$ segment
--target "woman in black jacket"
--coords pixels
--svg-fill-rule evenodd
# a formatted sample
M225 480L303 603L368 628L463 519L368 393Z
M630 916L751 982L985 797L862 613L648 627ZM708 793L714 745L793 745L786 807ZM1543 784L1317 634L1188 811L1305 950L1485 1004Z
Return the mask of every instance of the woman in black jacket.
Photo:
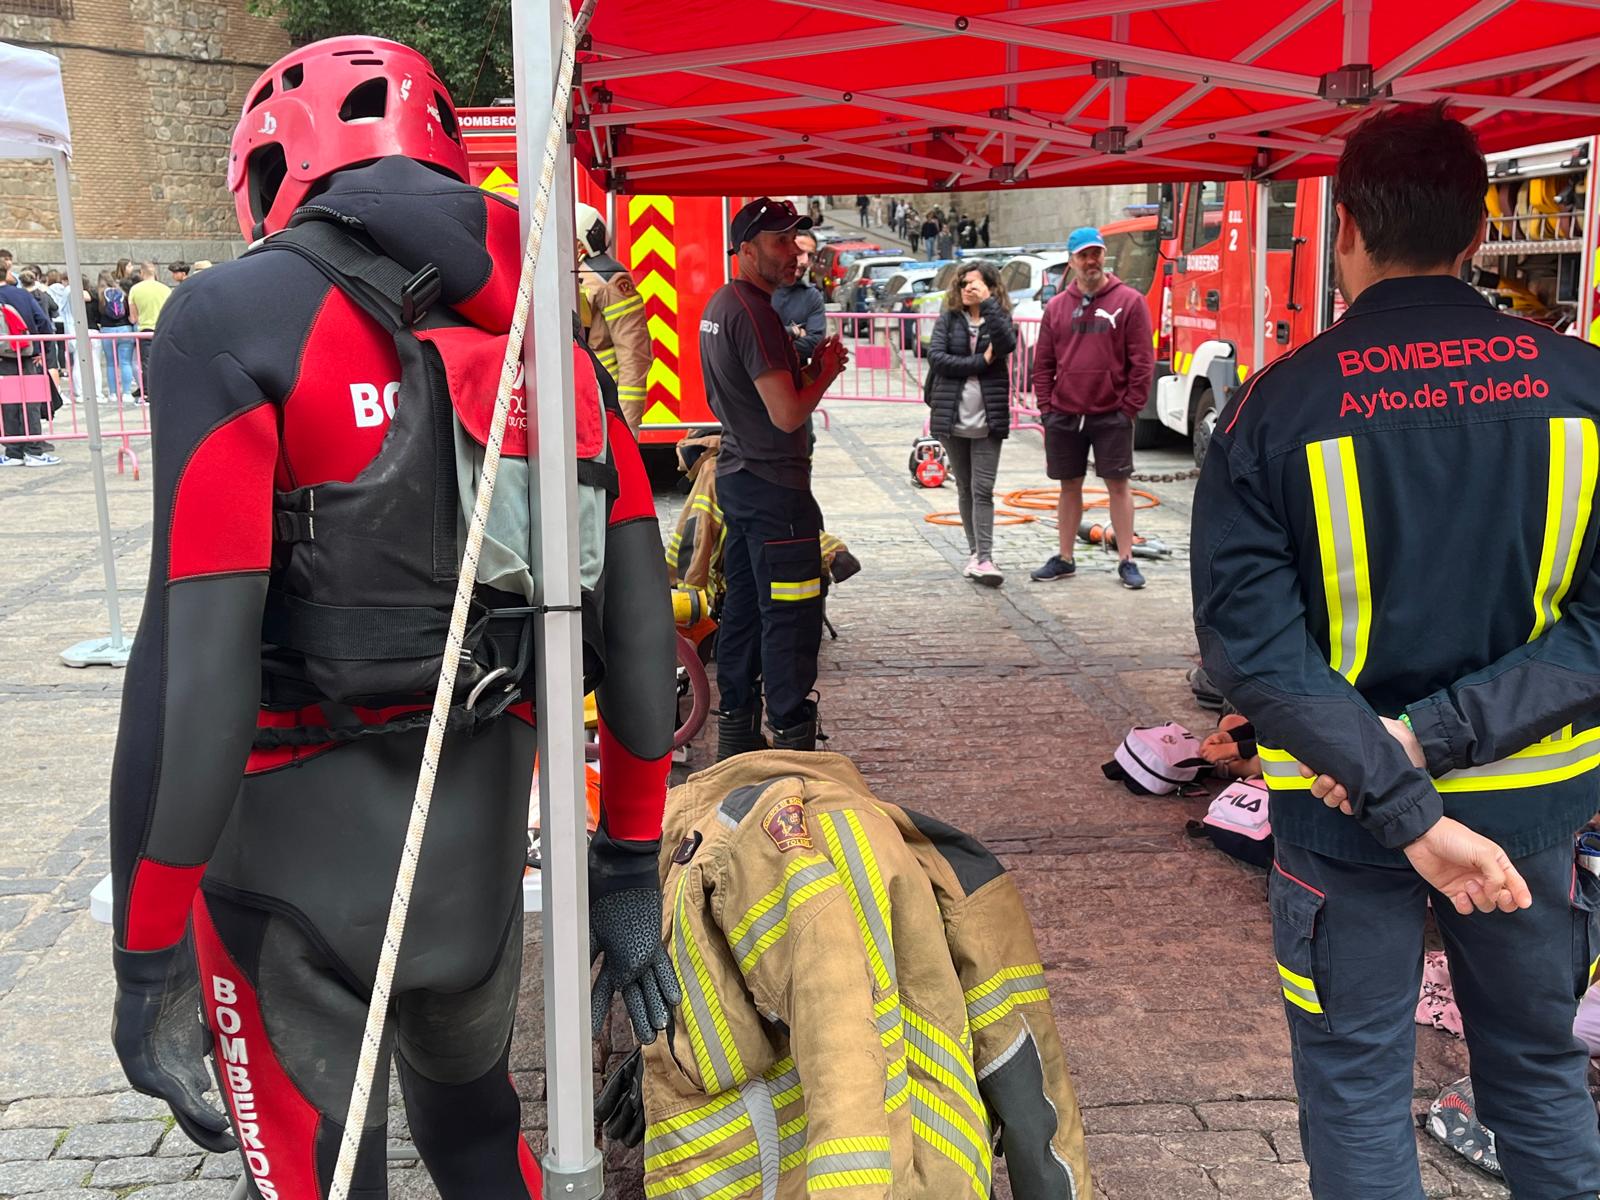
M999 586L1004 578L992 560L994 513L993 491L1001 449L1010 427L1010 388L1007 361L1017 342L1007 294L1001 286L996 268L984 260L963 268L947 292L945 305L932 336L929 356L931 381L927 396L932 410L929 429L944 444L957 482L960 513L970 553L963 575L987 586Z

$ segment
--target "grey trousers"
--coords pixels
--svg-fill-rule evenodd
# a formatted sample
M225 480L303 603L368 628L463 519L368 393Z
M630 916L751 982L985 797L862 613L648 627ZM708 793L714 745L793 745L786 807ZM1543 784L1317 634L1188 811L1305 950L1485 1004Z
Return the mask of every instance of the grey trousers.
M970 554L974 553L986 560L992 557L995 508L993 494L1003 440L992 435L980 438L950 436L942 439L957 483L959 511Z

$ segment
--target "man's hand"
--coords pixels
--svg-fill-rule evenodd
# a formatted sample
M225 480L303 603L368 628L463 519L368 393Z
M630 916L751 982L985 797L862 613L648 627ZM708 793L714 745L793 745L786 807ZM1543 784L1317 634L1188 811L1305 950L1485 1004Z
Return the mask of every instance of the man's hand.
M182 1131L195 1143L216 1153L236 1149L227 1117L204 1099L212 1083L204 1061L210 1035L201 1022L199 981L191 943L187 938L167 950L145 952L113 951L117 986L113 1017L112 1042L129 1083L140 1092L166 1102Z
M788 328L792 338L799 339L805 336L806 331L804 326L796 323L791 323Z
M1345 786L1330 776L1317 773L1303 764L1300 769L1302 776L1313 780L1311 794L1330 808L1336 808L1346 815L1353 816L1354 810ZM1426 762L1424 752L1412 729L1402 721L1385 717L1381 719L1386 730L1405 750L1412 765L1419 768L1424 767Z
M816 378L829 384L844 371L849 362L849 353L838 335L833 335L823 341L817 350L814 362L817 371Z
M1451 900L1457 912L1466 915L1474 912L1511 912L1532 907L1532 892L1500 846L1449 817L1441 818L1427 833L1403 849L1414 870L1431 886Z

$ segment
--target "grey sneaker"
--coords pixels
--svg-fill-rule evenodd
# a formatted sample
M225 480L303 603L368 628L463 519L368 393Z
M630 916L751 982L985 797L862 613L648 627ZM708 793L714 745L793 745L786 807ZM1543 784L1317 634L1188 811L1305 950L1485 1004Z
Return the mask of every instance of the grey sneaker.
M57 465L62 461L57 455L46 453L39 454L26 454L22 463L27 467L39 467Z
M1066 578L1075 574L1075 561L1071 559L1064 559L1059 554L1051 556L1041 567L1031 572L1030 578L1036 581L1045 582L1051 582Z
M1133 590L1141 589L1147 584L1137 565L1129 558L1120 562L1117 571L1120 582L1126 587Z

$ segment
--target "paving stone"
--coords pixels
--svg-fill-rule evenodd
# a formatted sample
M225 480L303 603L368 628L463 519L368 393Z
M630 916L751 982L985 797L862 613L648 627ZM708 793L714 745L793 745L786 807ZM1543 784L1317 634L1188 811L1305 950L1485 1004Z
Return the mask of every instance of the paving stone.
M137 1157L133 1158L116 1158L101 1162L95 1169L90 1182L96 1186L121 1189L130 1185L174 1182L191 1179L201 1163L198 1157L183 1158Z
M1196 1107L1205 1128L1213 1130L1249 1130L1272 1131L1279 1130L1298 1131L1298 1106L1293 1100L1283 1101L1272 1100L1201 1104Z
M0 953L0 993L8 992L20 977L23 971L32 961L31 956L20 952L10 953Z
M78 1161L47 1160L0 1163L0 1195L14 1196L34 1192L69 1188L85 1182L93 1165Z
M163 1121L147 1121L81 1125L72 1130L57 1151L58 1158L89 1158L100 1159L151 1155L166 1129Z
M237 1153L232 1152L225 1154L210 1153L206 1155L200 1169L200 1179L237 1179L242 1173L242 1164Z
M1160 1133L1202 1129L1203 1125L1193 1109L1183 1105L1165 1104L1140 1105L1134 1104L1087 1109L1083 1114L1086 1130L1094 1134L1127 1133Z
M204 1200L228 1200L233 1187L231 1182L223 1180L213 1180L151 1185L126 1193L128 1200Z
M1272 1144L1279 1160L1286 1163L1303 1162L1304 1158L1298 1131L1279 1131L1270 1131L1267 1135Z
M1276 1162L1276 1155L1271 1145L1261 1133L1250 1131L1201 1132L1166 1134L1158 1135L1157 1140L1163 1149L1177 1158L1209 1169L1231 1163Z
M41 1160L48 1158L63 1134L60 1129L43 1128L35 1129L0 1130L0 1162L31 1160Z
M53 911L40 914L23 924L8 940L8 949L14 951L33 951L49 949L54 946L61 934L76 918L74 913Z
M55 1126L70 1127L92 1123L160 1118L168 1115L167 1106L161 1101L130 1090L107 1094L23 1099L12 1102L0 1116L0 1129Z
M15 1200L117 1200L115 1192L98 1189L74 1188L30 1193L16 1197Z
M0 934L17 927L27 915L35 903L33 899L26 897L7 897L0 900Z
M1258 1164L1250 1165L1231 1164L1220 1166L1211 1172L1211 1177L1220 1194L1228 1200L1310 1200L1308 1171L1304 1164Z
M1130 1164L1094 1166L1094 1177L1099 1191L1109 1200L1217 1200L1218 1190L1204 1171L1194 1166L1157 1166Z
M47 895L54 891L58 884L59 880L44 878L0 878L0 896L33 895Z

